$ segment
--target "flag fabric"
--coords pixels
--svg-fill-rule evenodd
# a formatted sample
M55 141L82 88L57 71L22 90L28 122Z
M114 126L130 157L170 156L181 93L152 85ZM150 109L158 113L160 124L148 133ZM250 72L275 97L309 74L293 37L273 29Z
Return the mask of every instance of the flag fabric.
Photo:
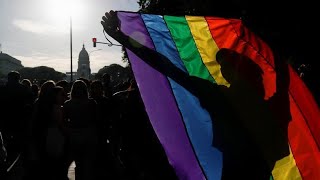
M145 46L163 55L168 59L178 68L191 76L195 76L229 88L229 83L222 75L219 64L216 60L216 53L223 48L229 49L248 57L263 70L263 82L265 94L265 99L269 99L275 94L277 77L275 70L275 55L269 46L251 31L238 19L228 19L216 17L196 16L176 16L145 14L130 12L118 11L117 15L120 22L121 31ZM221 179L223 164L223 153L216 148L212 144L214 126L210 115L201 105L198 98L176 82L147 64L127 48L127 53L147 112L152 125L165 151L170 164L174 169L179 179L206 179L210 180ZM291 66L289 66L289 86L288 91L291 119L287 126L287 134L290 153L276 161L269 178L280 180L297 179L307 180L312 179L320 179L320 113L319 108L310 92Z

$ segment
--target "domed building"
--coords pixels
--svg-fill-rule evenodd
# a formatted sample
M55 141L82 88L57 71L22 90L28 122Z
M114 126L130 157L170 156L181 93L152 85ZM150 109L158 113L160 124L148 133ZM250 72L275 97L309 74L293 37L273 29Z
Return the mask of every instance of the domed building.
M83 43L83 47L79 54L78 62L77 77L80 78L84 78L89 79L91 74L90 64L89 55L85 48L85 47Z

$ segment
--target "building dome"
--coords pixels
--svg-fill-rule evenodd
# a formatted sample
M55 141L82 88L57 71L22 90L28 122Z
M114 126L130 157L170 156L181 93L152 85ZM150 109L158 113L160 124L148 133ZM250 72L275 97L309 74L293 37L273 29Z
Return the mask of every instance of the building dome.
M83 47L79 54L79 61L89 61L89 55L84 46L83 44Z
M79 54L78 64L77 75L78 78L82 77L83 78L89 79L91 74L90 63L89 59L89 55L84 46L84 44L83 43L83 47Z

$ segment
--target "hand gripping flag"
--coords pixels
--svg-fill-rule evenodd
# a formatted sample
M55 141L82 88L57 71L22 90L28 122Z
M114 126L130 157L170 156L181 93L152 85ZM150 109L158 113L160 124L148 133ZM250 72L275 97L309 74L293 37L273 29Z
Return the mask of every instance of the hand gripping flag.
M117 15L120 21L121 31L144 46L166 57L175 67L189 76L196 77L216 85L232 89L227 74L223 74L222 64L218 63L216 54L222 49L227 49L246 57L262 71L261 75L264 94L263 100L269 103L270 113L259 116L263 112L247 104L251 102L250 98L239 95L229 100L236 99L229 110L222 104L229 99L222 100L209 99L211 107L217 108L217 115L205 108L197 95L162 72L151 66L131 51L127 49L128 56L147 112L152 125L166 153L168 159L180 179L205 179L212 180L227 177L231 175L240 179L250 179L250 174L258 173L259 161L253 160L260 156L250 155L257 153L265 160L269 171L268 179L294 179L320 179L320 155L319 151L320 141L320 111L312 95L300 78L290 66L286 65L287 78L281 78L281 73L277 74L277 67L276 56L269 46L244 26L241 20L199 16L174 16L145 14L118 11ZM219 113L224 111L222 119L235 119L234 112L244 116L242 123L237 121L218 123ZM276 121L282 129L285 136L280 136L277 128L272 129L270 123ZM219 139L218 134L224 134L221 143L223 147L215 146L214 139ZM245 147L251 140L257 148L253 151ZM243 74L252 70L238 66L238 70ZM283 86L288 86L284 93L277 94ZM245 113L234 111L234 109L242 109L252 113ZM251 115L255 117L255 121L246 121ZM274 99L288 99L282 102ZM281 137L285 139L285 143L280 141ZM253 85L249 83L241 87ZM154 59L154 61L161 61L161 59ZM241 158L242 154L246 158ZM280 152L281 148L285 150ZM247 131L246 135L243 131Z

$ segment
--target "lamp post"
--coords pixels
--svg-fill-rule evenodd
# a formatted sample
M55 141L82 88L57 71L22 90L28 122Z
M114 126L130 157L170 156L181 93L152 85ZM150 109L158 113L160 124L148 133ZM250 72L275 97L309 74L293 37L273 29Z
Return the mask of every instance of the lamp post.
M70 15L70 71L71 75L70 78L70 82L73 82L73 69L72 65L73 67L72 58L72 15Z

